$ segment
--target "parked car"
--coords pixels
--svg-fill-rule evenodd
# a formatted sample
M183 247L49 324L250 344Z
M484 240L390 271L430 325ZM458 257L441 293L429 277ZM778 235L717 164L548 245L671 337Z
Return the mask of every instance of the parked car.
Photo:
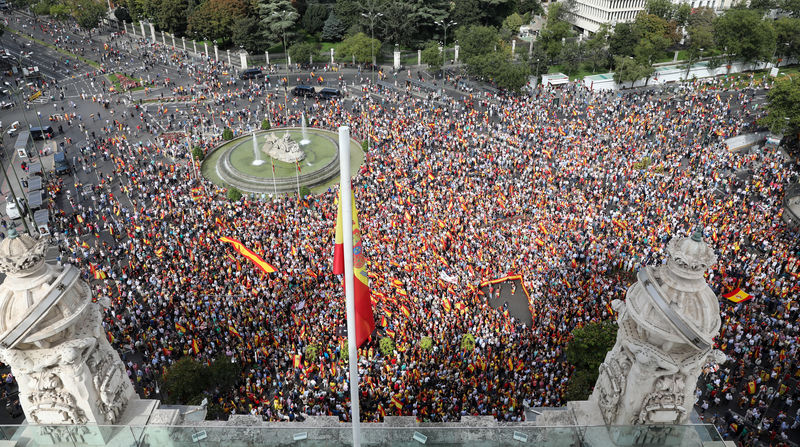
M10 125L8 130L7 131L8 136L11 137L15 137L17 134L20 127L20 125L19 121L15 121Z
M46 138L52 138L54 134L54 129L50 126L43 126L41 127L31 127L30 130L31 137L35 140L43 140Z
M316 96L316 92L313 87L304 85L296 85L292 90L293 96L312 97Z
M59 151L54 154L54 169L57 175L62 175L69 174L71 171L70 163L69 162L64 151Z
M262 72L260 69L254 68L250 68L252 69L247 69L242 72L239 76L241 80L254 79L256 79L262 77Z
M327 100L342 97L341 93L338 89L332 88L323 88L317 94L319 98Z
M16 203L12 195L8 195L6 198L6 212L7 216L11 219L19 219L26 210L26 203L24 198L18 198L18 203Z

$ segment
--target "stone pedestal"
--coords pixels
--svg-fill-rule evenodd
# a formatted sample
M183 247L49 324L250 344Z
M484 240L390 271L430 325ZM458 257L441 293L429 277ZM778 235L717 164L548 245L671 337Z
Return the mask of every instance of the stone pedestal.
M72 265L61 266L44 263L44 254L48 244L46 239L35 240L26 235L19 236L12 229L7 239L0 242L0 270L7 276L0 288L0 359L10 366L19 386L20 402L28 422L36 424L114 424L118 422L129 401L138 399L128 378L123 364L118 355L112 348L102 327L100 304L92 302L90 287L80 278L80 271Z
M600 367L600 374L590 401L598 406L606 424L611 425L659 424L687 424L694 400L693 395L699 375L705 364L724 361L724 354L713 349L713 339L718 333L721 324L718 299L705 282L703 274L717 260L712 250L703 242L701 234L697 233L690 238L675 238L666 246L670 257L665 265L643 267L638 274L638 281L628 289L625 302L616 299L611 305L617 313L619 328L616 343Z

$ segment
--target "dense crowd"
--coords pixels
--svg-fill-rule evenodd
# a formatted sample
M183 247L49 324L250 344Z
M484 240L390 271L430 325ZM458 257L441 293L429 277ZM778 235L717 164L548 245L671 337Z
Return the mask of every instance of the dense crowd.
M348 97L347 101L306 104L291 100L286 111L276 78L231 87L221 68L210 63L187 69L199 87L172 91L196 100L189 112L171 111L168 104L135 109L110 105L142 123L134 128L114 119L78 156L78 165L90 166L97 157L114 160L114 174L102 177L93 201L78 201L75 214L61 212L57 226L63 237L63 261L82 265L98 296L112 298L104 320L110 339L122 352L142 354L144 362L128 361L128 372L143 395L154 395L155 380L183 355L208 363L227 358L242 365L243 375L234 390L211 392L210 401L227 413L256 413L272 420L297 420L309 415L335 415L346 421L349 396L342 330L345 311L339 278L332 274L335 189L305 197L227 200L222 189L197 177L195 167L174 146L133 143L140 132L160 133L152 121L164 121L171 128L233 128L237 133L266 117L276 126L298 124L304 107L313 126L330 129L348 124L355 137L372 141L354 184L372 292L377 332L360 351L362 420L377 421L385 415L414 415L422 421L454 421L465 415L493 415L503 421L523 421L525 407L562 405L571 370L562 353L573 329L589 322L611 319L608 303L623 296L639 266L663 262L666 241L700 228L720 259L706 277L718 294L740 287L754 298L737 306L720 298L723 326L716 345L728 355L728 362L705 373L698 390L698 409L722 428L745 439L758 435L776 441L798 427L797 303L797 237L781 220L784 185L798 179L797 167L773 147L731 152L723 140L751 130L760 110L752 106L756 90L723 88L720 80L699 81L670 90L595 93L578 84L533 90L530 95L503 97L477 93L460 100L423 97L400 90ZM478 284L509 274L521 274L531 295L532 328L490 307ZM278 269L267 276L218 240L222 235L238 239ZM380 353L378 338L392 337L396 348L389 356ZM460 349L465 333L476 337L475 350ZM220 141L211 138L196 142L208 150ZM458 285L440 281L442 273L457 278ZM426 335L434 340L431 350L419 345ZM108 278L92 280L98 270ZM732 401L739 411L726 410Z

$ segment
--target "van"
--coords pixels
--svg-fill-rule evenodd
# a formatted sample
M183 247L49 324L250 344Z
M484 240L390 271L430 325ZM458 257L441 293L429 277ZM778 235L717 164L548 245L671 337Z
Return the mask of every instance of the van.
M71 170L69 162L64 151L59 151L54 154L54 169L56 174L60 175L69 174Z
M294 96L311 97L315 96L316 93L314 88L310 86L302 85L296 85L292 90L292 95Z
M51 138L54 134L53 128L50 126L44 126L42 127L30 127L30 133L31 137L35 140L43 140L46 138Z
M341 97L341 93L338 89L332 88L323 88L323 89L319 91L317 95L318 95L319 98L328 100L329 99L339 98Z
M259 69L255 68L251 68L251 69L244 70L240 75L240 79L243 80L252 79L256 79L262 76L262 71Z

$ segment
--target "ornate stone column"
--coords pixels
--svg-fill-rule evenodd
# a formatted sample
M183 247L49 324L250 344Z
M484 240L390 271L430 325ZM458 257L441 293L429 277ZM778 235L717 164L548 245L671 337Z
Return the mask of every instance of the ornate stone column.
M713 251L702 239L702 234L696 232L692 237L672 238L667 247L669 257L666 264L644 267L638 274L638 281L628 289L625 302L614 300L612 306L617 313L619 329L615 346L607 355L600 369L600 374L590 401L598 405L605 423L611 425L650 424L682 424L687 422L693 405L697 380L703 366L710 361L724 362L724 354L713 349L713 337L718 335L721 324L718 299L705 282L704 272L717 261Z
M138 399L119 356L111 347L101 324L100 304L92 302L91 289L80 277L80 270L70 265L61 266L46 263L44 254L48 244L48 239L34 239L26 235L19 235L12 228L8 237L0 243L0 271L6 274L6 279L0 287L0 360L10 366L19 386L20 401L28 422L34 424L115 424L130 400Z

